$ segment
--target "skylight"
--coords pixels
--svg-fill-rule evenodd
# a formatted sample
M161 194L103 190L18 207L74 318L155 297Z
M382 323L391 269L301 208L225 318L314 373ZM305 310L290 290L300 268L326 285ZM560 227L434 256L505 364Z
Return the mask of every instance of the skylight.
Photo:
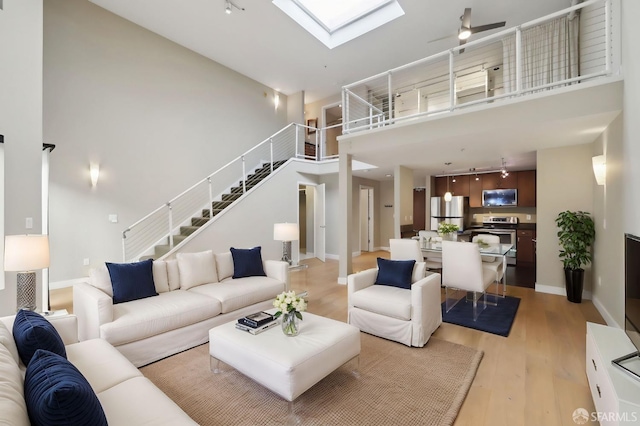
M404 12L396 0L273 0L274 4L300 25L331 49L377 28L403 15Z

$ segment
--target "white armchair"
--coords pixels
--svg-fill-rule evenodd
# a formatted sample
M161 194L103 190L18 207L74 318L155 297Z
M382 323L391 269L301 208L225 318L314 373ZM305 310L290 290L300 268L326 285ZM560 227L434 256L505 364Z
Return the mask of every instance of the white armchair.
M377 267L348 276L348 323L358 327L361 331L391 340L399 342L408 346L421 347L425 345L434 331L438 328L442 321L440 283L441 285L441 274L426 272L425 262L417 262L413 269L411 289L404 289L396 287L375 284L378 271Z

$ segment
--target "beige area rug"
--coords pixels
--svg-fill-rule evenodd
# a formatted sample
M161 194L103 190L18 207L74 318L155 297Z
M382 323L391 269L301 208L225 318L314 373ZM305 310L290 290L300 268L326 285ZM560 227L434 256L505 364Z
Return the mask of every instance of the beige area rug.
M366 334L361 332L361 351L358 376L345 366L339 368L295 400L294 411L300 425L452 425L477 371L483 354L475 349L432 338L424 348L412 348ZM288 415L288 402L225 364L223 374L213 374L210 369L208 343L141 368L142 373L152 381L200 425L283 425L292 420Z

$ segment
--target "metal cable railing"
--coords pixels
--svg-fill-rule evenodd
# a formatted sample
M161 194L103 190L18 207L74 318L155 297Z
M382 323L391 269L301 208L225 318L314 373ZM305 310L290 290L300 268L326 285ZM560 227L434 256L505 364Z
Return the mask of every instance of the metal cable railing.
M398 122L451 111L479 104L485 104L505 99L582 83L598 77L611 75L613 68L612 46L614 39L612 20L613 0L591 0L519 26L499 32L486 37L345 86L342 91L344 134L390 125Z
M305 135L311 128L316 134L320 133L317 129L298 124L292 123L228 163L155 210L128 227L122 234L123 261L132 261L146 255L153 255L155 246L164 246L166 252L174 247L198 226L212 219L217 212L233 201L222 195L231 193L243 195L250 190L254 182L249 177L254 171L266 165L273 172L275 162L282 162L294 157L308 159L316 159L305 154ZM318 139L315 144L318 153Z

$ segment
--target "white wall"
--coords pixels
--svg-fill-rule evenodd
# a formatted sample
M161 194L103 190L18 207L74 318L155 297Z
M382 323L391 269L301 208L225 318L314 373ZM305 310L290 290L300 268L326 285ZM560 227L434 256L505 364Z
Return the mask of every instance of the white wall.
M215 253L229 251L229 247L242 248L250 248L258 245L262 246L262 259L280 259L282 255L282 242L273 240L273 224L284 222L298 223L298 192L299 184L318 184L317 178L306 173L309 165L294 160L278 169L271 178L265 180L246 197L223 213L212 225L205 228L194 238L184 244L179 251L184 252L195 252L212 249ZM296 262L299 258L299 247L298 242L292 242L292 257ZM260 212L257 219L256 212Z
M624 212L621 207L624 203L624 182L622 174L623 153L622 148L622 137L623 119L622 114L616 118L593 144L593 155L605 154L606 158L606 184L602 186L594 185L594 205L593 210L596 229L596 238L593 250L593 302L609 325L623 325L624 301Z
M580 210L593 213L593 186L595 181L591 165L592 151L591 144L580 145L549 149L537 151L537 245L536 290L558 294L566 294L565 290L563 265L558 256L560 248L558 243L555 219L560 212L567 210L576 211ZM591 291L591 274L589 266L585 270L584 291Z
M624 117L622 131L623 172L621 177L624 182L623 198L624 220L624 231L640 236L640 170L638 163L640 156L640 143L638 143L640 135L640 87L640 55L638 55L637 41L640 36L640 28L638 24L640 17L640 3L636 0L621 0L622 36L622 48L621 57L624 76L624 90L623 105ZM610 312L617 321L622 321L623 312ZM616 298L620 300L621 295Z
M379 202L381 219L379 223L380 241L380 247L383 248L389 249L389 240L395 238L394 223L394 181L390 180L380 182L380 194L381 194Z
M121 18L85 0L47 0L44 9L44 132L46 142L58 145L51 157L51 281L72 279L86 275L89 267L83 266L83 259L90 259L90 266L95 266L106 260L121 261L121 233L126 227L286 125L287 121L287 98L281 94L279 110L274 109L273 90ZM90 188L88 170L90 161L100 163L100 180L95 191ZM109 214L118 214L120 223L112 224L107 220Z
M413 223L413 170L403 166L395 166L394 171L394 238L401 238L400 226Z
M5 208L4 227L6 235L41 232L41 153L43 140L42 125L42 70L43 32L42 28L43 12L42 0L5 0L0 15L0 129L0 134L4 135L5 179L4 204ZM8 315L16 311L16 273L5 273L6 284L4 290L0 290L0 315ZM33 229L25 229L25 220L28 216L33 218ZM42 280L38 273L38 286Z

